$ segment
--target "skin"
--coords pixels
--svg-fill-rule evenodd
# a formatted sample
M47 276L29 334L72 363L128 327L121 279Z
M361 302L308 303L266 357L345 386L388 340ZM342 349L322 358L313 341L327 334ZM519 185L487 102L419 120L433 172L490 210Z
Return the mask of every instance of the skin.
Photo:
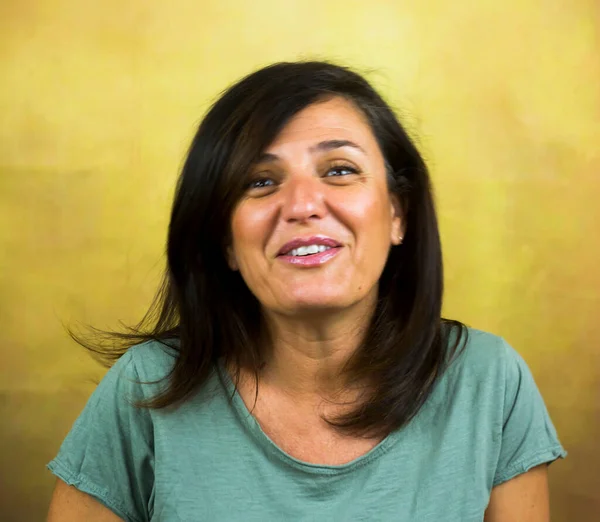
M320 422L324 397L339 397L340 384L336 378L340 367L360 342L373 312L377 296L377 284L390 249L399 244L404 231L402 211L398 202L388 191L382 154L364 116L351 104L339 97L307 107L291 120L267 151L268 155L251 172L247 191L235 209L232 218L232 242L228 254L230 269L239 271L262 305L274 342L273 351L260 377L259 412L276 411L281 425L272 429L285 439L285 426L294 425L293 432L303 424L312 439L331 447L342 447L347 443L333 439ZM547 466L542 465L494 488L485 515L485 522L549 522ZM111 522L122 520L93 498L58 480L50 508L48 522L82 521ZM282 246L293 238L326 235L340 242L342 246L337 256L317 268L304 268L284 263L276 257ZM254 389L244 387L252 378L244 379L243 371L240 392L244 400L254 397ZM323 142L350 141L357 146L319 147ZM340 452L340 461L357 458L355 445L346 453ZM359 446L358 454L369 451Z
M123 522L123 520L102 504L90 496L65 483L61 480L57 479L48 514L47 522Z
M489 504L485 513L484 522L518 522L522 521L533 522L550 522L549 492L548 483L548 466L544 464L531 469L527 472L493 488Z

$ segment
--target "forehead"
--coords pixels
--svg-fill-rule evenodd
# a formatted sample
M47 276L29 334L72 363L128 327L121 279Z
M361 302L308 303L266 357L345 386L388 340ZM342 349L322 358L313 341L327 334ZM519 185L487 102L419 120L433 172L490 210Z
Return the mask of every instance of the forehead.
M290 120L267 150L272 151L282 146L294 144L308 144L329 139L344 139L356 142L363 148L379 147L364 114L349 101L339 96L325 101L315 103L302 110Z

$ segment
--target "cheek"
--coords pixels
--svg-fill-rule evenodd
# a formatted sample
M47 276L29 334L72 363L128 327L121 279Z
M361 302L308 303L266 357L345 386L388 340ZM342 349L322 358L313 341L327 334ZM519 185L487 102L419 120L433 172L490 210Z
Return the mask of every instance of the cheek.
M232 215L231 226L233 252L238 262L243 262L243 260L261 251L265 244L269 233L269 226L272 220L269 208L250 204L253 202L245 202L239 205Z
M379 190L353 194L339 199L338 203L339 215L341 219L345 221L347 225L352 231L356 239L359 244L372 244L380 241L384 238L389 238L391 225L390 204L387 193L381 194Z

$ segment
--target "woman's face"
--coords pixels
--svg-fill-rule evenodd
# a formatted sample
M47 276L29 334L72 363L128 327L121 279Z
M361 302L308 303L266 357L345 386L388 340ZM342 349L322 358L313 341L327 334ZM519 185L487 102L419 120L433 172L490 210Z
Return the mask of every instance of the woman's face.
M401 242L403 227L398 200L389 194L383 155L363 114L344 98L334 98L307 107L296 115L267 149L249 174L247 189L232 213L232 243L228 252L229 264L232 269L239 270L248 287L267 311L290 315L316 311L348 308L377 295L377 284L387 259L390 247Z

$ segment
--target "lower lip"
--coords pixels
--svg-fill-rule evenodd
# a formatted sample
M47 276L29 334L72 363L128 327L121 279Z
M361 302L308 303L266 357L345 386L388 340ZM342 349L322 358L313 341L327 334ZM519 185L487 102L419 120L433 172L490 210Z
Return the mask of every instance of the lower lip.
M286 255L278 256L278 259L286 263L304 267L314 267L319 266L327 262L336 256L340 251L342 247L334 247L319 253L303 256L294 256Z

